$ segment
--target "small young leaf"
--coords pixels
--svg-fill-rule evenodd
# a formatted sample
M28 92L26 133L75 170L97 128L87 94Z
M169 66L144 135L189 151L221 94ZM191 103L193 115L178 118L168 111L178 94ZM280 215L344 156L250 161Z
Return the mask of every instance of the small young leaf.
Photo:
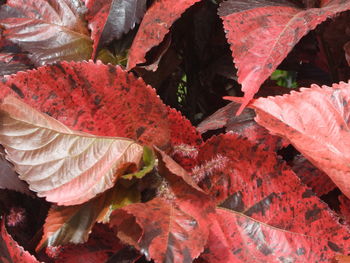
M87 201L97 195L112 187L116 181L126 169L125 164L134 163L138 165L142 155L142 146L129 139L121 138L100 137L73 131L66 126L51 117L39 112L12 96L7 96L0 106L1 125L0 130L0 142L6 149L7 157L13 164L21 179L25 180L33 191L38 192L39 196L44 197L51 202L56 202L61 205L76 205Z
M33 63L37 65L43 65L62 60L86 60L91 57L92 45L88 30L82 17L82 13L83 7L79 1L61 0L54 1L48 0L8 0L6 5L0 6L0 27L5 28L1 35L5 38L17 44L22 50L30 53L30 57Z
M127 179L131 179L135 177L137 178L141 178L150 172L151 172L154 167L155 163L155 157L153 152L149 147L145 146L143 148L143 165L144 165L142 169L134 173L130 174L123 175L122 178Z

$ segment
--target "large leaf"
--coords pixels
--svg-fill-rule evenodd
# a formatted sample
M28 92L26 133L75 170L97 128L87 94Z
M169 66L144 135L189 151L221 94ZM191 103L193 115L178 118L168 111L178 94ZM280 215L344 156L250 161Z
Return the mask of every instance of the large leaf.
M170 134L168 116L168 109L162 102L152 88L139 79L117 67L104 65L100 63L84 62L63 62L30 71L6 77L4 81L0 83L0 98L8 94L16 94L27 103L40 111L44 112L57 119L74 130L79 130L97 135L108 136L128 137L146 145L156 145L163 148L169 146ZM176 118L180 119L182 115L178 114Z
M245 94L245 99L239 112L244 108L253 97L261 85L272 73L303 36L313 29L319 24L328 18L346 10L350 9L350 2L339 0L324 0L320 1L320 8L316 8L302 9L291 3L294 1L286 1L264 0L260 1L252 0L228 0L221 4L219 10L219 15L223 20L226 36L230 44L235 64L238 70L238 80L242 85L242 90Z
M339 219L310 189L305 186L288 166L276 156L274 152L264 150L264 145L257 146L244 139L231 134L227 134L209 139L199 152L198 158L203 167L210 165L207 170L201 185L211 192L221 206L243 214L269 226L298 234L302 241L302 236L310 236L316 239L325 240L307 250L312 249L315 256L328 262L337 253L350 253L350 232L347 227L338 223ZM294 250L292 245L285 239L277 237L279 243L284 245L287 251ZM246 253L239 243L229 251L235 248L237 258ZM212 160L227 160L220 165ZM274 253L273 245L269 250ZM300 262L318 262L305 260ZM275 262L268 260L264 262Z
M92 32L92 38L94 42L94 52L93 57L94 57L100 46L107 44L114 39L119 39L124 34L135 27L135 24L140 22L146 10L146 0L86 0L85 3L89 11L88 10L87 18L89 22L89 27Z
M0 223L0 228L1 232L0 239L0 262L9 263L17 263L21 262L30 263L39 263L36 258L26 251L15 241L7 231L5 227L5 223L3 218Z
M129 52L128 63L127 67L129 70L135 67L137 64L145 62L145 57L147 52L151 50L151 48L160 44L169 30L172 25L185 11L188 8L201 0L184 0L180 1L166 0L158 0L160 1L155 1L152 5L147 11L141 23L136 36L133 42Z
M19 45L23 51L29 52L31 60L37 65L42 65L61 60L85 60L91 58L92 45L87 28L82 16L83 7L79 0L75 1L65 0L8 0L6 5L1 6L0 11L0 27L5 28L1 35L5 38Z
M197 222L188 212L178 208L170 203L160 198L156 198L146 203L133 204L113 212L111 218L111 225L117 228L118 235L123 241L127 241L124 236L131 234L124 232L129 232L133 225L126 227L125 222L128 221L136 223L143 230L137 232L131 244L140 250L148 258L152 258L156 263L169 262L179 262L190 263L193 259L197 257L202 250L206 241Z
M324 86L321 88L315 84L310 88L301 89L301 92L293 92L289 95L265 98L261 98L253 102L252 106L256 109L257 115L256 121L273 133L287 138L297 149L317 167L326 173L348 198L350 195L350 186L349 182L350 170L349 164L350 156L350 143L349 122L350 110L349 106L350 98L350 84L342 83L336 84L331 87Z
M13 164L20 177L28 183L31 190L38 192L38 196L45 197L49 201L64 205L73 205L82 203L112 187L116 181L127 167L126 164L139 163L142 155L142 146L129 139L121 138L100 137L80 132L76 132L49 116L39 112L12 96L7 96L0 106L1 125L0 130L0 142L6 149L7 157Z
M212 225L207 248L201 257L212 263L230 262L241 263L245 263L249 262L253 263L278 262L330 262L335 254L327 247L332 247L331 243L325 238L319 236L317 232L310 235L305 235L285 230L281 228L277 228L265 223L257 221L240 213L225 209L218 208L215 215L211 215ZM324 252L319 251L321 247L326 248Z
M116 209L131 203L138 202L140 201L139 193L135 188L127 189L120 185L117 185L100 196L81 205L71 206L52 206L48 213L44 227L44 234L37 248L40 249L46 246L55 246L64 245L68 243L73 243L77 244L86 242L93 227L96 222L102 222L107 223L111 212Z

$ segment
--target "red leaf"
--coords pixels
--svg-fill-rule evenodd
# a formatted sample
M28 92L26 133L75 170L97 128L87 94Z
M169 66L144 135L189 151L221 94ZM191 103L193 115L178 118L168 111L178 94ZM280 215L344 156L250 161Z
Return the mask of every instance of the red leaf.
M257 122L273 133L287 138L303 155L317 167L326 173L346 196L350 197L350 185L348 181L350 169L348 165L349 163L350 135L348 125L349 120L350 84L341 83L335 84L331 87L324 86L321 88L315 85L308 89L304 88L299 92L293 92L289 95L265 98L260 98L252 103L257 113Z
M276 151L288 145L289 143L281 138L280 137L271 135L265 128L257 124L254 120L255 114L253 110L248 108L244 109L242 113L238 116L236 116L236 113L239 108L241 104L240 103L232 102L214 113L198 125L197 130L202 133L204 133L209 130L213 130L225 127L225 132L229 132L237 134L245 137L252 142L258 144L264 144L268 148Z
M139 23L146 9L146 0L122 0L124 1L116 0L84 0L88 10L87 18L89 22L89 27L92 32L92 38L94 42L93 48L94 48L92 57L94 58L99 47L107 44L114 39L118 39L125 33L134 28L136 23Z
M142 143L151 145L164 146L168 144L170 135L169 124L167 119L168 109L161 101L152 88L139 79L117 67L111 65L95 64L91 62L71 63L63 62L57 64L22 73L7 77L5 83L0 83L0 91L1 97L9 93L16 93L27 103L37 109L48 114L75 130L79 130L97 135L125 137L136 140Z
M275 262L329 262L334 256L334 252L328 248L337 248L330 240L316 232L311 235L304 235L300 233L293 232L278 228L276 228L243 215L229 210L218 208L215 215L210 216L213 222L207 248L201 257L211 263L231 262L240 263L252 262L256 263ZM323 251L319 248L325 248Z
M319 24L328 18L346 10L350 9L350 1L333 0L321 1L320 8L301 9L295 6L289 1L275 1L267 0L259 1L251 0L245 1L229 0L220 4L219 14L223 21L226 32L226 36L230 44L235 64L238 69L238 80L242 85L242 90L245 94L243 103L238 113L247 105L262 84L271 74L283 60L300 39Z
M2 219L0 223L1 224L0 229L1 229L0 244L0 262L9 263L17 263L21 262L30 263L39 263L34 256L33 256L28 252L23 249L10 235L6 230L4 220Z
M125 229L121 228L121 221L134 218L135 222L142 228L143 234L136 239L137 244L133 244L148 258L152 258L156 263L167 262L190 262L199 255L202 251L206 241L206 237L203 234L200 227L198 227L198 223L187 211L183 210L160 198L156 198L146 203L133 204L113 212L111 216L111 225L118 228L121 232ZM121 237L120 232L118 237Z
M326 247L323 243L313 249L320 257L323 252L329 260L336 252L346 253L350 252L350 231L344 226L339 224L338 220L329 208L309 189L303 185L291 169L272 152L263 150L263 146L252 145L249 141L230 134L226 134L208 140L199 153L199 161L204 166L219 156L228 160L222 166L215 169L208 170L202 182L203 187L209 190L220 204L225 199L221 206L241 213L270 226L288 231L331 241ZM316 262L307 260L301 262ZM242 248L237 245L237 249Z
M345 196L341 194L338 197L340 204L339 206L340 210L340 216L344 219L347 224L350 224L350 199L349 199Z
M308 160L301 156L297 156L294 160L292 170L296 173L303 183L307 185L308 187L312 188L313 192L317 194L319 197L323 195L328 193L333 190L337 187L329 177L328 175L321 171L309 162Z
M180 1L166 0L158 0L160 1L155 1L152 5L147 11L141 23L136 36L129 51L129 55L127 69L129 70L135 67L137 64L145 62L145 56L148 51L153 47L159 45L162 41L172 25L185 11L188 8L201 0L184 0Z

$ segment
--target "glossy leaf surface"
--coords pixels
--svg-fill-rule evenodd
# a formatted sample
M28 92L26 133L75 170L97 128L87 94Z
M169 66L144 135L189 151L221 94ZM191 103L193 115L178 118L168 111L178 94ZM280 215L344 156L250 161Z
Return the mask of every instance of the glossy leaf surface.
M0 26L5 29L1 34L4 38L17 44L22 50L30 53L30 57L34 64L39 65L43 65L62 60L86 60L91 57L92 45L87 28L83 18L83 7L80 1L58 0L9 0L6 5L1 6L0 11Z
M80 132L75 132L51 117L35 110L26 104L12 96L8 96L3 101L0 107L2 125L0 131L0 142L5 148L7 157L13 164L21 179L27 182L31 190L38 192L38 196L45 197L48 201L66 205L73 205L85 202L97 195L112 187L116 181L122 174L125 169L125 164L135 163L138 165L142 156L142 146L129 139L121 138L98 137Z
M127 67L129 70L133 68L138 64L145 62L145 57L147 52L151 50L151 48L160 44L169 30L172 25L185 11L185 10L201 0L184 0L180 1L166 0L162 0L158 1L155 1L152 5L147 11L143 18L135 38L129 52L128 63Z
M87 18L89 22L89 27L92 32L92 38L94 42L94 54L95 54L99 46L106 45L114 39L119 39L124 34L135 27L135 24L140 22L146 9L146 0L86 0L85 2L88 9Z
M259 89L261 85L274 71L301 38L326 19L339 13L350 9L350 2L338 0L321 1L320 8L315 8L303 9L294 5L292 1L282 1L266 0L260 1L250 0L246 1L228 0L221 4L219 10L219 14L223 21L227 39L230 44L235 64L238 70L238 82L242 84L242 90L245 94L243 103L239 112L247 105L254 95Z
M301 92L293 92L289 95L265 98L261 98L253 102L252 106L256 109L257 115L256 121L273 133L287 138L303 155L317 167L326 173L346 196L350 197L350 188L349 179L350 173L349 164L349 141L350 137L349 130L349 116L350 84L342 83L336 84L331 87L314 85L310 88L301 89Z

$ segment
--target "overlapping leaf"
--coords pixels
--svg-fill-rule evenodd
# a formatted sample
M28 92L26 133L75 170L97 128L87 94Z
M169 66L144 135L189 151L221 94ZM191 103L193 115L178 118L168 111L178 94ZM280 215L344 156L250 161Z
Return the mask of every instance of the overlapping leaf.
M153 47L159 45L164 38L167 33L172 25L185 11L188 8L201 0L185 0L181 1L165 0L161 0L159 1L155 1L152 5L147 11L141 23L136 36L131 47L129 52L128 63L127 67L129 70L135 67L137 64L145 62L145 57L147 52Z
M7 231L5 227L5 223L3 218L0 223L1 234L0 239L0 260L1 262L12 263L24 262L29 263L39 263L39 261L33 256L28 252L23 249L10 235Z
M308 188L303 185L291 169L272 152L264 150L262 146L255 146L246 140L230 134L226 134L208 140L199 153L199 163L208 169L202 169L204 174L201 185L211 193L222 206L252 218L247 221L259 221L258 225L272 229L277 228L283 230L280 234L274 233L274 241L266 237L266 245L271 241L280 245L261 247L262 243L254 243L254 237L251 237L252 244L248 242L253 252L258 250L263 253L265 248L266 256L272 256L279 251L282 245L286 250L285 258L292 257L288 252L295 251L293 257L298 263L297 247L292 247L297 243L290 243L286 237L285 231L295 233L295 241L300 237L300 242L305 242L305 236L310 236L314 240L320 240L316 247L312 240L309 247L304 246L306 259L300 262L318 262L306 260L309 256L311 260L316 257L320 262L328 262L338 253L350 253L349 229L340 224L335 216L321 200ZM222 249L230 248L226 253L231 253L234 248L234 257L244 259L247 254L246 247L239 242L225 245ZM223 241L219 233L211 233L219 236L219 240ZM263 239L263 235L258 235ZM264 262L274 262L268 260Z
M71 63L64 62L53 65L39 68L39 69L7 77L0 85L0 94L3 98L7 93L16 94L27 103L42 112L46 113L55 118L74 130L79 130L97 135L125 137L136 140L143 144L165 147L169 144L170 137L169 124L167 118L168 110L151 87L146 85L141 79L136 79L132 74L128 74L120 68L99 63L95 64L91 62ZM182 117L178 113L178 118Z
M139 225L142 230L142 236L140 232L136 233L131 243L149 258L152 258L156 263L167 262L190 262L199 255L203 248L206 240L203 235L197 221L187 212L178 208L170 203L160 198L156 198L146 203L134 204L118 210L112 213L111 222L111 226L118 227L118 236L124 241L128 240L124 236L130 236L130 232L126 234L122 231L129 231L135 226L129 224L129 228L122 227L121 222L129 221Z
M92 38L94 42L94 52L93 57L95 57L98 47L107 44L114 39L119 39L122 35L135 27L135 24L140 22L146 9L146 0L86 0L85 3L88 9L87 18L89 22L89 27L92 32Z
M37 65L42 65L62 60L85 60L91 58L92 45L88 30L83 18L83 7L80 1L60 0L8 0L6 5L1 6L0 11L0 27L4 28L2 35L5 39L9 40L17 44L22 50L30 53L30 57L33 63Z
M140 195L135 188L127 189L120 185L118 185L108 191L100 196L81 205L71 206L66 207L60 206L54 206L49 210L44 227L44 234L41 241L36 248L40 249L46 246L56 246L65 245L69 243L75 243L75 244L87 242L90 233L95 223L98 222L108 223L110 214L113 210L131 203L138 202L140 201Z
M315 85L308 89L301 89L301 92L293 92L289 95L265 98L261 98L253 102L252 106L256 109L257 115L256 121L273 133L287 138L303 155L317 167L326 173L341 190L346 196L350 197L350 189L349 178L350 174L349 161L350 138L349 127L349 118L350 84L342 83L336 84L331 87L324 86L321 88Z
M39 112L12 96L7 96L0 106L1 125L0 130L0 142L6 149L7 157L13 164L21 179L26 181L31 189L50 201L65 205L73 205L85 202L97 195L112 187L130 163L138 165L142 155L142 146L129 139L121 138L100 137L73 131L66 126L51 117Z
M270 226L270 225L255 220L240 213L225 209L218 208L215 215L210 216L212 220L211 231L208 243L208 247L201 257L211 263L232 262L243 263L250 262L254 263L277 262L330 262L333 257L331 253L327 252L323 254L316 248L321 247L333 247L327 239L317 236L317 232L312 235L305 235Z
M250 0L246 1L228 0L221 4L219 10L219 14L223 21L226 32L226 36L230 44L235 64L238 70L238 80L242 85L242 90L245 94L245 98L240 111L244 108L253 97L258 90L260 86L271 74L283 60L299 40L311 30L328 18L346 10L350 9L350 2L338 0L326 0L320 1L320 8L315 8L303 9L294 5L292 1L282 1L266 0L260 1Z

